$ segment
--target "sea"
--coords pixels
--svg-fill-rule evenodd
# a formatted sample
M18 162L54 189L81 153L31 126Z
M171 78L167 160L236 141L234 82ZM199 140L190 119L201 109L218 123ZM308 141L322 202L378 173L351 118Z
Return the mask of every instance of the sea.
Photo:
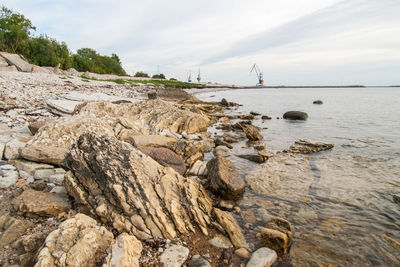
M259 243L259 232L267 220L273 216L280 216L290 221L294 229L294 238L287 257L279 264L283 266L400 266L400 88L390 87L367 87L363 88L272 88L240 89L200 93L195 96L204 101L219 101L223 98L241 105L237 108L224 112L233 114L254 112L270 116L272 120L262 120L259 115L252 123L260 128L268 151L277 154L262 164L257 164L235 156L244 153L257 153L243 141L234 146L234 155L229 157L240 171L247 184L245 195L239 203L240 213L237 217L245 233L247 240L254 243L256 249ZM298 139L305 139L335 144L333 150L306 155L290 155L278 152L289 148ZM282 119L283 113L292 110L308 112L308 119L304 121L290 121ZM224 132L212 126L213 135L222 135ZM323 105L312 104L316 100L323 100Z

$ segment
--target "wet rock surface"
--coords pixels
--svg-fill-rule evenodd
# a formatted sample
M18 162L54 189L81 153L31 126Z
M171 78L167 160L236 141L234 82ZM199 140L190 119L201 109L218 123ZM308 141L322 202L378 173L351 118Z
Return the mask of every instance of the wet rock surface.
M315 142L307 140L302 139L295 142L295 144L291 146L288 150L284 150L284 152L292 153L307 154L314 153L331 149L335 146L332 144L320 142Z
M289 120L307 120L308 116L309 115L305 112L299 111L289 111L285 113L284 112L283 118Z
M223 157L216 157L211 160L207 163L208 175L209 186L211 190L225 199L237 199L241 197L244 192L245 188L245 184L243 180L239 175L238 169L236 169L231 161Z

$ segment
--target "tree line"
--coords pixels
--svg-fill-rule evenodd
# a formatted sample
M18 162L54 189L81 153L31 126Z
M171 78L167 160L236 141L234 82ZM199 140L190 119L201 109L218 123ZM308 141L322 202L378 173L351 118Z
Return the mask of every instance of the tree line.
M0 12L0 51L19 54L24 56L30 63L41 66L50 66L55 67L58 63L62 69L68 69L72 67L81 72L87 71L102 74L108 74L127 75L121 64L120 58L115 54L108 56L98 54L94 49L88 48L84 48L78 49L76 53L72 53L65 42L58 42L57 40L46 35L34 36L32 33L36 30L31 21L22 14L13 11L2 5Z

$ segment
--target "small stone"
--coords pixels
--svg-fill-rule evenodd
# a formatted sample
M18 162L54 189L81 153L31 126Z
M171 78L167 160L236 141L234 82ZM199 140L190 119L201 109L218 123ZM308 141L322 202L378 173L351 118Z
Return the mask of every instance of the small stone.
M233 246L230 240L225 236L221 234L216 234L216 236L212 239L209 240L208 243L214 246L219 248L223 248L227 249L228 248L232 248Z
M246 266L247 267L268 267L273 265L277 260L277 255L275 251L268 248L262 247L253 253L249 261Z
M210 263L199 255L194 255L190 261L189 264L189 266L194 267L211 267Z
M241 249L237 249L235 252L236 255L242 258L250 258L250 253L247 249L243 248L239 248Z
M164 267L179 267L183 265L189 255L189 249L185 247L178 245L173 245L164 251L161 256L161 263L162 263Z
M227 157L232 155L232 153L229 148L228 148L225 146L219 146L215 147L213 154L216 156Z

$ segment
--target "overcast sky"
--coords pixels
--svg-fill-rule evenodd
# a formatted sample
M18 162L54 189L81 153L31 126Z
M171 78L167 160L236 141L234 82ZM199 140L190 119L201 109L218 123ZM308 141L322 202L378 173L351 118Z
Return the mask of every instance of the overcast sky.
M263 70L265 85L338 85L351 84L380 85L400 84L400 0L248 0L204 0L200 1L184 0L140 0L2 0L1 4L25 15L37 28L36 35L44 33L61 41L65 41L73 52L82 47L90 47L103 54L117 53L120 57L124 67L130 75L139 70L155 75L157 68L168 77L186 79L190 70L194 79L200 67L203 81L207 81L247 85L256 83L256 75L248 73L255 62Z

